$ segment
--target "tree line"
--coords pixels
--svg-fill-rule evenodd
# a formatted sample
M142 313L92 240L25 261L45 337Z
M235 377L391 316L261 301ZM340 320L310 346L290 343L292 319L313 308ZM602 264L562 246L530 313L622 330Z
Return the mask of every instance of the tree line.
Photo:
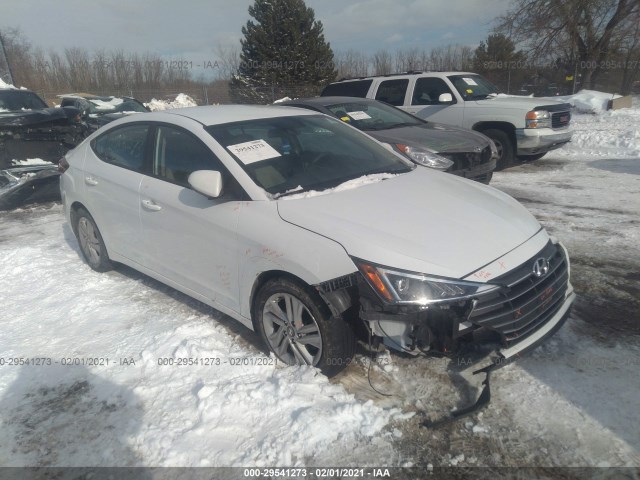
M530 93L525 90L555 89L556 93L567 93L580 88L602 89L624 93L630 93L640 78L640 1L636 0L512 0L509 8L496 19L492 33L475 48L455 44L429 49L418 47L393 51L381 48L372 54L352 50L334 52L324 35L323 26L303 0L256 0L249 8L250 19L241 29L243 35L239 47L217 48L214 75L215 85L226 90L233 102L265 103L284 96L315 95L325 85L336 79L426 70L469 70L484 74L509 93ZM169 88L187 91L211 84L212 78L195 77L193 66L174 64L153 53L132 53L121 50L102 50L91 52L81 48L67 48L62 53L35 48L16 30L6 29L1 32L7 58L12 68L15 83L40 91L85 91L95 93L118 93L130 91L151 91ZM8 69L0 49L0 75Z

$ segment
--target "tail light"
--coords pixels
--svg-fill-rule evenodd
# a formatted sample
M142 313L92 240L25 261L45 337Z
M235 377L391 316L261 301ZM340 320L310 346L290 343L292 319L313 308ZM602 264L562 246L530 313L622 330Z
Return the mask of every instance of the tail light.
M64 173L69 167L70 166L66 159L64 157L60 159L58 163L58 168L57 168L60 173Z

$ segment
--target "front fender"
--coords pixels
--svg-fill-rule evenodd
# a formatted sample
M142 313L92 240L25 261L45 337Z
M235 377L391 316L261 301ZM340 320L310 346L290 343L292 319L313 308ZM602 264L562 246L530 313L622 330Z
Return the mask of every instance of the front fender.
M238 240L243 249L240 253L239 270L239 288L241 315L251 319L252 294L256 280L265 272L278 271L293 275L311 286L328 280L355 272L356 268L344 248L338 243L330 239L282 220L278 214L276 202L266 201L262 202L247 202L240 213L238 227Z

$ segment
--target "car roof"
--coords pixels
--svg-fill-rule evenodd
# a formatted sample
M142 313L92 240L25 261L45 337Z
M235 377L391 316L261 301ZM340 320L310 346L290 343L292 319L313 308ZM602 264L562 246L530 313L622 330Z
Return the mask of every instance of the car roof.
M286 108L275 106L233 105L215 105L211 106L203 106L171 109L153 113L158 114L177 115L189 118L205 125L212 125L257 119L270 118L288 116L313 115L317 113L294 108Z
M132 100L136 100L132 97L128 96L106 95L102 96L93 94L85 93L70 93L68 94L56 95L60 98L80 98L88 100L101 100L105 101L116 98L123 99Z
M422 72L411 72L397 73L385 75L380 75L364 77L344 78L332 83L337 83L359 81L377 79L392 79L400 77L409 77L432 76L466 75L478 75L478 73L457 71L424 71Z
M328 96L324 97L315 97L292 100L279 103L285 106L289 105L302 104L312 106L324 107L335 104L351 102L356 103L375 104L380 102L375 100L361 97L345 96Z

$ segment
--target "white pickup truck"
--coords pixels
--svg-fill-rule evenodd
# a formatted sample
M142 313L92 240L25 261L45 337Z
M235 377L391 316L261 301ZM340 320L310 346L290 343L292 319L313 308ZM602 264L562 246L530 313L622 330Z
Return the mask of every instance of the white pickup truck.
M493 84L478 74L466 72L423 72L388 75L344 80L330 84L322 91L321 96L346 96L370 98L386 102L430 121L472 129L483 133L495 142L499 155L496 171L512 165L516 157L522 161L536 160L548 152L570 141L571 135L569 128L571 116L569 104L547 99L501 94Z

